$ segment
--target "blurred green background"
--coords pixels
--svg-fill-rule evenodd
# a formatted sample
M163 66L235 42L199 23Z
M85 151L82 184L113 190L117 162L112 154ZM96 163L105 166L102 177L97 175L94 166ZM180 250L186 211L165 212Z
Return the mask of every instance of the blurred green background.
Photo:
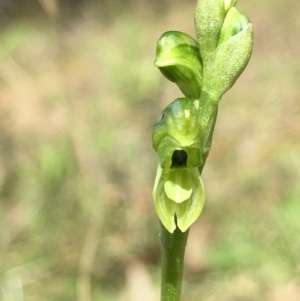
M151 192L155 175L157 157L151 146L152 125L162 109L181 94L177 87L165 79L153 65L157 38L167 30L180 30L194 36L193 17L196 0L116 1L1 0L0 5L0 264L0 299L4 301L58 301L63 300L92 301L155 301L159 299L160 265L159 227L152 203ZM222 99L211 152L203 174L207 197L203 213L192 227L187 248L182 301L265 301L300 300L299 264L300 246L300 45L300 2L296 0L239 1L237 8L248 15L254 24L255 38L253 55L247 68L235 85Z

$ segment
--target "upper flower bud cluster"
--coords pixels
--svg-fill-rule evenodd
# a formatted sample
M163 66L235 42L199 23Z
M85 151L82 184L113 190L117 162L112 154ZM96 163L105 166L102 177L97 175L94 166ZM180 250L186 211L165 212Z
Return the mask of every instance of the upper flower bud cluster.
M157 44L155 64L166 78L177 84L179 88L186 97L192 100L199 99L203 90L207 93L214 96L214 98L219 100L226 91L231 88L234 83L246 66L250 58L253 41L253 32L252 25L247 17L239 12L235 7L236 0L198 0L195 13L195 25L197 41L188 35L178 31L170 31L163 34L160 38Z
M199 0L196 8L195 17L195 25L199 47L203 64L203 75L202 90L211 95L214 100L219 101L222 95L231 88L246 66L250 58L253 44L253 29L248 17L241 13L234 7L237 1L229 0Z

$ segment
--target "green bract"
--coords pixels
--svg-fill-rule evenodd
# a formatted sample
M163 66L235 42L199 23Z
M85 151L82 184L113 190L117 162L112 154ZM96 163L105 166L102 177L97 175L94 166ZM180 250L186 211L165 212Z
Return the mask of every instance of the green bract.
M202 66L197 42L187 34L177 31L170 31L163 34L158 41L156 51L156 59L154 63L160 70L165 77L176 84L185 96L191 99L195 99L199 98L201 92L202 76Z

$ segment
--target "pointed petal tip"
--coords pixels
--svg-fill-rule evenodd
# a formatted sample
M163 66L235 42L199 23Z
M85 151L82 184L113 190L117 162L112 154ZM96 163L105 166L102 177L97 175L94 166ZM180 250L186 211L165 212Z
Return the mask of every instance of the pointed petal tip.
M183 232L183 233L187 231L190 227L191 226L186 227L188 226L178 225L180 224L177 225L181 232Z
M174 232L176 228L176 226L175 223L173 227L171 227L165 228L169 231L167 232L173 233L174 233Z

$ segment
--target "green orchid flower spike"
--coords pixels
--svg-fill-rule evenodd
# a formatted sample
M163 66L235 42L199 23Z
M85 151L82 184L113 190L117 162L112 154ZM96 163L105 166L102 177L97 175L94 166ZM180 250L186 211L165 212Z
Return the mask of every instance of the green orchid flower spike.
M166 78L175 83L186 97L177 99L164 110L156 122L153 132L153 146L159 157L159 164L153 194L154 202L157 213L161 221L168 231L172 233L177 225L182 232L186 231L199 215L202 209L204 198L204 190L198 169L202 170L210 149L217 114L218 104L223 94L231 88L246 66L251 56L253 39L253 29L249 19L235 8L236 0L199 0L195 12L195 25L197 37L197 41L188 35L178 31L168 31L159 38L156 49L156 57L155 64Z
M166 78L175 83L186 97L177 99L164 110L154 125L153 134L153 146L159 157L159 162L153 194L156 211L162 223L171 234L177 227L184 233L201 213L204 200L204 188L199 174L202 170L210 149L217 114L218 104L223 94L231 88L246 66L251 56L253 40L253 29L249 19L235 8L236 0L198 0L195 13L195 25L197 41L188 35L178 31L168 31L159 38L156 49L156 57L155 64Z
M162 223L169 232L173 233L177 226L184 233L198 217L202 211L204 200L204 188L198 168L202 163L201 138L201 129L196 107L192 101L186 98L178 98L163 110L156 122L153 129L153 147L158 153L159 161L155 183L153 191L153 198L156 211Z
M153 192L154 207L161 222L160 237L161 241L162 261L161 301L180 301L181 284L185 249L190 227L200 215L204 204L204 188L200 175L203 169L211 147L213 134L218 112L218 104L221 98L234 84L247 65L251 55L253 44L253 28L248 18L235 8L237 0L198 0L195 12L194 21L197 40L184 33L177 31L168 31L160 37L157 44L155 65L166 78L177 85L185 97L177 99L165 108L154 125L152 139L153 148L158 153L158 167Z

